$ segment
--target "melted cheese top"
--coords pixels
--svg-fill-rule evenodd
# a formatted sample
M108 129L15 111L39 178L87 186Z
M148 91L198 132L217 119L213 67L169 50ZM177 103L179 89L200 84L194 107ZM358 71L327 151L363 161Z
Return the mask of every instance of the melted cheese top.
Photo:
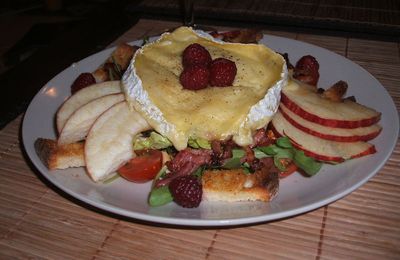
M180 27L173 32L163 34L158 40L143 47L137 51L122 81L127 100L133 109L137 110L148 122L154 129L171 140L177 150L185 149L189 137L221 140L233 135L233 140L240 145L247 145L252 143L252 135L255 130L266 125L277 110L279 104L281 87L287 83L287 70L285 62L281 55L260 44L246 44L226 43L215 40L207 34L184 27ZM196 91L183 89L179 81L179 77L183 69L182 64L182 54L185 48L192 43L198 43L204 46L210 53L213 59L220 57L228 58L236 63L237 73L232 87L209 87Z

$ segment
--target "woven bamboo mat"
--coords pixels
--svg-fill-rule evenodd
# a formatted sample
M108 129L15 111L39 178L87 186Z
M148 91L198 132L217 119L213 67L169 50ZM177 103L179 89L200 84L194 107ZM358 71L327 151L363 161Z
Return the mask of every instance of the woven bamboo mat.
M0 259L400 259L400 146L398 142L393 154L379 173L363 186L341 200L311 212L287 219L254 225L217 229L208 229L151 225L111 215L86 206L46 185L46 181L32 168L21 147L20 134L22 115L2 129L0 135ZM398 43L380 42L347 38L310 35L271 31L264 32L313 43L348 57L368 70L385 86L400 109L400 93L398 88L400 81L400 59ZM154 35L179 25L175 23L146 20L142 20L114 43L139 39L146 35Z
M238 0L195 0L195 15L196 19L201 19L219 21L242 22L252 22L273 25L328 29L355 32L382 34L394 36L400 34L400 6L398 1L394 0L365 0L361 1L355 0L340 1L330 0L304 0L300 1L292 0L250 0L246 1ZM141 2L135 7L136 11L142 14L157 17L161 16L168 17L181 17L182 8L177 0L147 0Z

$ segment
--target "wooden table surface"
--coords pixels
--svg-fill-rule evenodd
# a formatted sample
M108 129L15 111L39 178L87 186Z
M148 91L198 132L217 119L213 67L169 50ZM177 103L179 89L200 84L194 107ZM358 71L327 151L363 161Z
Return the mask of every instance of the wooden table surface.
M181 259L400 259L400 147L398 142L391 157L377 175L360 188L344 198L316 210L297 216L277 221L246 226L223 228L196 228L153 225L104 213L63 195L54 188L46 185L42 178L32 167L24 152L20 138L22 114L0 131L0 259ZM338 36L339 37L279 31L270 31L265 27L265 33L282 36L314 44L345 56L363 67L378 79L394 99L397 109L400 107L400 46L398 42L377 41ZM173 22L142 20L113 43L130 41L159 33L179 25Z

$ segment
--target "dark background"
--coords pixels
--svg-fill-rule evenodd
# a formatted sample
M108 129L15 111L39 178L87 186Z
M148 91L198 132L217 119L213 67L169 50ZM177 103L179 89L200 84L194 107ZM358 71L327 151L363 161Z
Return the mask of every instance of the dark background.
M162 19L182 21L181 0L146 0L142 1L114 0L69 1L55 0L8 0L0 2L0 86L3 92L0 101L0 128L25 110L33 96L51 78L74 62L103 49L142 18ZM377 40L388 40L398 42L400 33L400 0L305 0L301 1L283 0L195 0L196 23L201 24L227 25L237 27L267 28L271 30L304 31L333 35L338 34Z

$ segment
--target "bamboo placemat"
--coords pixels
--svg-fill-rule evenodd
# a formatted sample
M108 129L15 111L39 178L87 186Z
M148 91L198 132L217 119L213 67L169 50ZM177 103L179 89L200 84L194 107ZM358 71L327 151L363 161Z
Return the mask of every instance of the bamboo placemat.
M178 259L400 259L400 146L398 142L393 154L379 173L363 186L339 201L305 214L282 220L254 225L215 229L209 229L152 225L102 212L81 203L51 187L32 166L24 154L20 137L21 115L0 131L0 259ZM400 109L400 95L398 87L400 82L400 59L398 43L372 41L347 38L299 34L287 32L265 32L312 43L331 50L347 57L361 65L374 75L387 89ZM114 43L139 39L146 35L154 35L170 28L177 27L177 23L146 20L142 20Z
M361 32L371 34L384 34L398 37L400 30L400 9L399 2L395 0L365 0L361 1L355 0L338 1L330 0L255 0L241 1L243 0L195 0L195 15L196 19L201 19L218 21L241 22L250 22L273 25L340 30L350 32ZM182 17L182 12L181 1L173 0L146 0L137 4L133 10L143 15L158 17Z

